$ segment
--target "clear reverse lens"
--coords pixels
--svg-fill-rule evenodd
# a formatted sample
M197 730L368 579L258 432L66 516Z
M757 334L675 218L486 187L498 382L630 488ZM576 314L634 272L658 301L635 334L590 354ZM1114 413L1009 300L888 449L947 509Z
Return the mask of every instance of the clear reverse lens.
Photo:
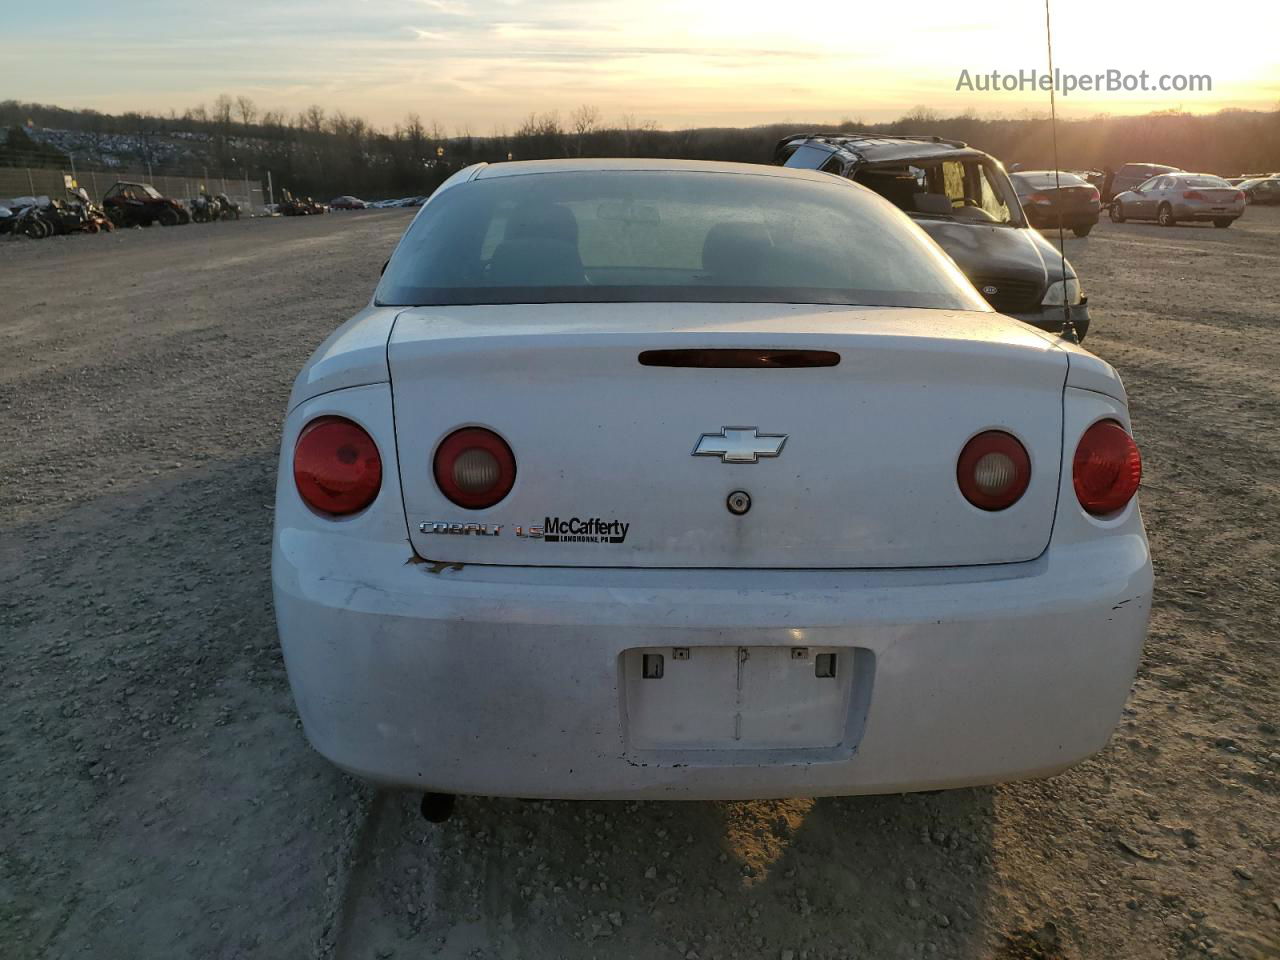
M500 468L496 457L488 451L480 448L472 448L463 452L456 460L453 467L453 480L460 490L470 493L480 493L490 490L497 483L500 473Z
M974 469L974 481L977 488L985 494L994 496L1005 492L1016 479L1017 474L1015 465L1010 457L1004 453L994 452L985 454L977 462Z

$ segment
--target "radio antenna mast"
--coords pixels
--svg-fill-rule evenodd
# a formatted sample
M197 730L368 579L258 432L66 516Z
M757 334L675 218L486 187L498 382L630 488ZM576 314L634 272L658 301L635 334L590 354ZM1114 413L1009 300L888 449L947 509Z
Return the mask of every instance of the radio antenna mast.
M1051 81L1050 86L1051 125L1055 185L1057 193L1059 243L1061 276L1063 291L1063 338L1073 343L1079 343L1079 337L1071 316L1071 307L1067 293L1067 276L1065 250L1065 233L1062 214L1062 199L1056 123L1056 81L1053 64L1050 0L1045 0L1045 18L1048 67Z

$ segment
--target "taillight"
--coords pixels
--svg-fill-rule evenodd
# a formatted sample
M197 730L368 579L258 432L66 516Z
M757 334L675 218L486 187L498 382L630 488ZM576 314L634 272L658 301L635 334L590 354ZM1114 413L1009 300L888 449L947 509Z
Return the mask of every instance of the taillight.
M501 437L486 428L462 428L451 434L441 443L435 455L433 467L436 483L448 499L460 506L472 509L483 509L498 503L510 492L515 480L516 464L511 449Z
M1025 492L1029 484L1031 470L1029 457L1023 445L1013 436L1002 431L988 431L971 438L961 452L957 465L957 482L962 493L973 506L990 511L1003 510L1015 503Z
M1204 196L1200 192L1193 190L1183 192L1183 198L1187 200L1205 200Z
M1140 485L1142 470L1141 456L1133 439L1119 423L1113 420L1103 420L1092 425L1081 438L1073 459L1073 485L1080 504L1089 513L1098 516L1113 513L1124 507L1135 495Z
M304 501L315 510L330 515L340 516L353 514L367 507L377 495L381 486L382 465L376 444L366 431L352 421L336 416L324 416L311 421L300 433L294 450L293 469L296 488Z
M1052 202L1051 198L1046 194L1037 192L1030 194L1027 198L1029 202L1037 204L1051 204Z
M1100 202L1100 195L1099 191L1095 188L1091 188L1089 193L1090 201L1095 202Z
M1238 202L1242 202L1246 200L1246 194L1242 191L1237 190L1235 193L1234 201Z

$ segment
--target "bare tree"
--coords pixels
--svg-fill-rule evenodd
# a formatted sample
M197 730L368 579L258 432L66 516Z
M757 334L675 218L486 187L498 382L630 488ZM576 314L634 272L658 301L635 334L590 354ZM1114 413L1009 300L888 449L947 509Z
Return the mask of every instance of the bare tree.
M236 106L240 116L242 123L246 126L253 124L258 115L258 109L253 99L245 95L239 95L236 100Z
M301 115L302 125L314 133L318 134L323 131L325 124L325 111L321 106L313 104L307 108Z
M573 111L570 118L571 127L576 136L576 145L578 157L583 155L586 138L600 127L600 112L597 107L591 105L583 104Z
M229 128L232 121L233 115L234 104L231 97L226 94L220 94L215 101L212 112L213 120L225 129Z

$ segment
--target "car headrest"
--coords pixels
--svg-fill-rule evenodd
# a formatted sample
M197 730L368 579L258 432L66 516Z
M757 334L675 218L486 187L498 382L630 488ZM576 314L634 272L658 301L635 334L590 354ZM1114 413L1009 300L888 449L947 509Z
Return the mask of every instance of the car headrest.
M709 230L704 241L702 255L703 269L720 281L735 283L759 282L759 271L770 256L773 246L769 233L763 224L742 222L723 222L715 225Z
M500 286L578 286L584 283L584 271L577 245L559 240L533 237L518 239L506 239L496 247L490 262L488 282Z
M572 212L564 205L548 202L534 202L521 205L514 210L506 227L505 236L506 240L535 239L553 240L576 245L578 241L578 223Z
M954 211L951 200L945 195L933 193L918 193L913 196L914 208L917 212L938 215L951 215Z

